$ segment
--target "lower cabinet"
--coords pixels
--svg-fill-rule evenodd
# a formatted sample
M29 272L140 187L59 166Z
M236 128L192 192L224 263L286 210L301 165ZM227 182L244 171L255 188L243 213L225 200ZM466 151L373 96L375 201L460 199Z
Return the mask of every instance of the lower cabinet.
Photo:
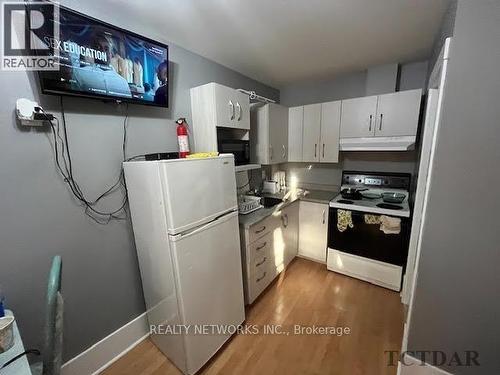
M285 266L289 264L298 254L299 232L299 206L301 202L297 201L292 204L282 209L280 217L282 222L281 229L285 247L284 252L284 260Z
M250 305L274 279L293 259L297 254L298 248L299 214L299 202L296 201L270 216L247 228L240 227L245 296L245 302Z
M327 247L328 221L328 204L304 201L300 201L299 220L299 238L298 255L302 257L324 263L326 263Z

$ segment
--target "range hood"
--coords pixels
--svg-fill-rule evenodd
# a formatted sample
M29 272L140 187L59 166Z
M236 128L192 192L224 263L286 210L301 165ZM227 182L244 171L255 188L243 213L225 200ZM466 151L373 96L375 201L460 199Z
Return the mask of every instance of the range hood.
M399 136L397 137L378 137L356 138L340 138L340 151L406 151L415 149L416 137L414 136Z

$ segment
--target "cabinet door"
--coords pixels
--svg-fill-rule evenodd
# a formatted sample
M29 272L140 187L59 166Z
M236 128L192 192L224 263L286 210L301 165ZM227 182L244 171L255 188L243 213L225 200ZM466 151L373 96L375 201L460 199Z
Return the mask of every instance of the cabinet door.
M381 137L404 136L416 136L417 132L422 92L422 89L417 89L381 95L378 97L377 118L375 135Z
M285 257L284 255L285 266L289 264L298 253L299 224L299 202L297 201L282 210L281 218L282 222L283 234L285 246Z
M243 93L233 90L233 95L235 104L235 117L233 123L235 128L244 129L250 129L250 101L249 96Z
M303 155L302 161L307 162L315 162L319 161L319 147L320 139L321 117L321 104L313 104L304 106L303 135Z
M269 134L269 152L271 164L277 164L286 162L288 159L288 108L277 104L268 104L269 108L269 116L268 120Z
M375 121L377 105L377 96L370 96L366 97L343 100L342 103L341 124L340 137L343 138L370 137L374 135L375 127Z
M230 128L235 127L236 109L235 90L231 88L218 84L214 84L214 91L216 110L216 126L223 127L228 127Z
M320 262L326 262L327 246L328 210L328 204L323 204L304 201L300 201L299 220L299 255Z
M303 129L303 125L304 107L301 106L289 108L288 129L288 162L302 162L302 149Z
M336 163L339 159L339 142L340 132L341 110L341 101L335 101L333 102L322 103L321 108L321 125L320 148L320 162L327 162Z

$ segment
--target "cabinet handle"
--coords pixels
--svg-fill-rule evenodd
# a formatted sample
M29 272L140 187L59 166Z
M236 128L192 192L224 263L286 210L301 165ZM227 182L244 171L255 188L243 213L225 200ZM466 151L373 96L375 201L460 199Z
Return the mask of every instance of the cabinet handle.
M283 155L283 160L286 156L286 150L285 145L282 145L283 152L282 157Z
M228 104L229 104L230 114L230 118L232 121L235 117L235 108L233 103L230 99Z
M372 121L373 115L370 115L369 118L369 131L373 130L372 129Z
M325 224L326 218L325 219L326 210L323 210L322 217L322 224Z
M256 248L256 251L260 251L261 249L265 248L266 244L267 246L267 241L263 243L264 244Z
M316 159L317 155L317 144L315 144L315 149L314 156Z
M383 130L382 129L383 115L381 112L380 116L379 131Z
M259 282L266 277L267 272L264 272L262 276L255 281L258 282Z
M260 229L255 231L255 233L258 233L256 234L263 232L266 228L266 226L264 226Z
M267 261L267 257L264 257L262 261L256 264L256 267L258 267L265 263Z
M242 117L242 108L239 102L236 102L236 107L238 111L238 116L237 120L240 121Z
M274 159L273 158L273 149L272 145L269 145L270 155L270 160Z
M323 142L322 153L322 157L325 158L325 145Z
M281 217L282 221L284 227L287 228L289 222L288 217L288 215L287 214L283 214Z

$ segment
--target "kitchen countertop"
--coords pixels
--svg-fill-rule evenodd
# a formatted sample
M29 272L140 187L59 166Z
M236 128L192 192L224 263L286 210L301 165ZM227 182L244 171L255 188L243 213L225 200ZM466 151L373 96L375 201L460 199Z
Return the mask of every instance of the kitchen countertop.
M300 200L318 203L328 204L340 191L332 191L304 189L298 189L294 191L288 191L287 193L267 194L263 194L263 196L268 197L283 198L287 195L287 199L284 202L269 208L262 208L251 213L245 215L239 214L239 225L247 228L270 216L274 213L288 206L296 201Z

